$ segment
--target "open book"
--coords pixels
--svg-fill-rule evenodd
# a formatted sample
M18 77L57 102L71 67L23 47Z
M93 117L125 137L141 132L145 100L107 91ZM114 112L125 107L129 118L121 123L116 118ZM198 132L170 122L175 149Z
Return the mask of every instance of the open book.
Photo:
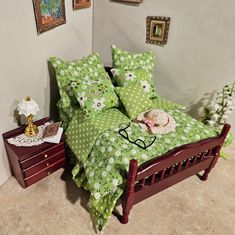
M61 127L60 126L60 122L55 123L49 124L47 127L46 125L43 136L43 141L46 142L55 143L59 143L63 132L63 128Z

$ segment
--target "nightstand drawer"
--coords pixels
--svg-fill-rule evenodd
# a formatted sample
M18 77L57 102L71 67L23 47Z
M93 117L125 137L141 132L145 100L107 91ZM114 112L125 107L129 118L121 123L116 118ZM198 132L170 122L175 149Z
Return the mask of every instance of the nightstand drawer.
M61 159L65 159L65 154L64 150L61 150L60 152L56 154L51 156L51 157L45 159L40 162L36 163L38 164L33 165L28 168L24 169L23 172L25 178L29 177L41 171L50 166L56 162Z
M59 143L53 143L45 142L39 145L29 147L17 146L9 143L8 140L9 138L13 138L25 132L25 126L20 127L5 133L2 135L3 137L6 150L13 174L22 187L25 188L29 186L52 173L60 168L65 166L66 162L65 143L66 136L63 132ZM48 118L43 118L43 119L36 121L34 125L40 126L51 120Z
M47 159L51 157L56 154L62 150L64 150L64 142L59 143L61 144L56 145L53 147L49 149L31 157L26 160L22 161L19 162L22 169L25 169L40 162L45 159Z
M49 175L60 168L64 166L65 162L65 159L62 159L58 161L53 164L49 167L48 167L45 169L27 178L25 178L26 187L27 187L38 181L43 178Z

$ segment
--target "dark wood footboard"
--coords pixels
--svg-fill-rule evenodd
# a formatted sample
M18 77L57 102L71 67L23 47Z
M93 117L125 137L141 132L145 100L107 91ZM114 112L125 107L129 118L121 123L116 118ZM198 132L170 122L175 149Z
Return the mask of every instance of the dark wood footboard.
M121 221L123 223L127 223L129 213L133 205L165 189L187 178L204 170L204 174L199 178L202 180L206 180L210 171L215 165L219 156L221 148L230 129L230 124L225 124L219 136L202 140L197 142L188 144L178 147L159 157L153 159L139 166L137 160L133 159L130 162L129 170L127 179L126 188L122 198L123 214Z

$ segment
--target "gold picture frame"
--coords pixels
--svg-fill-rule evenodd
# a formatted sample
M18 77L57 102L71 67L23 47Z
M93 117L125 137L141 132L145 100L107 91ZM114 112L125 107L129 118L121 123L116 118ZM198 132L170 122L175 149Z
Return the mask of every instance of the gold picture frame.
M167 44L169 31L170 23L170 17L154 16L148 16L147 19L146 41L146 43L148 43L158 45L163 45Z
M65 3L64 0L57 0L57 2L49 0L50 1L37 0L33 0L33 3L35 16L38 34L39 34L46 31L66 23L65 7ZM57 4L56 8L55 4Z
M91 0L73 0L73 9L75 10L85 8L89 8L91 5Z

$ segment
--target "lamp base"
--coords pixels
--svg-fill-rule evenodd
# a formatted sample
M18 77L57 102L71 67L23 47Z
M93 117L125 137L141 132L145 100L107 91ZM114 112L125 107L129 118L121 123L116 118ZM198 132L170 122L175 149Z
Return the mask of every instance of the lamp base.
M38 131L39 131L37 126L33 124L32 118L33 120L33 115L28 115L30 116L27 116L28 125L25 129L25 132L26 136L31 137L35 136L36 134L37 136Z

